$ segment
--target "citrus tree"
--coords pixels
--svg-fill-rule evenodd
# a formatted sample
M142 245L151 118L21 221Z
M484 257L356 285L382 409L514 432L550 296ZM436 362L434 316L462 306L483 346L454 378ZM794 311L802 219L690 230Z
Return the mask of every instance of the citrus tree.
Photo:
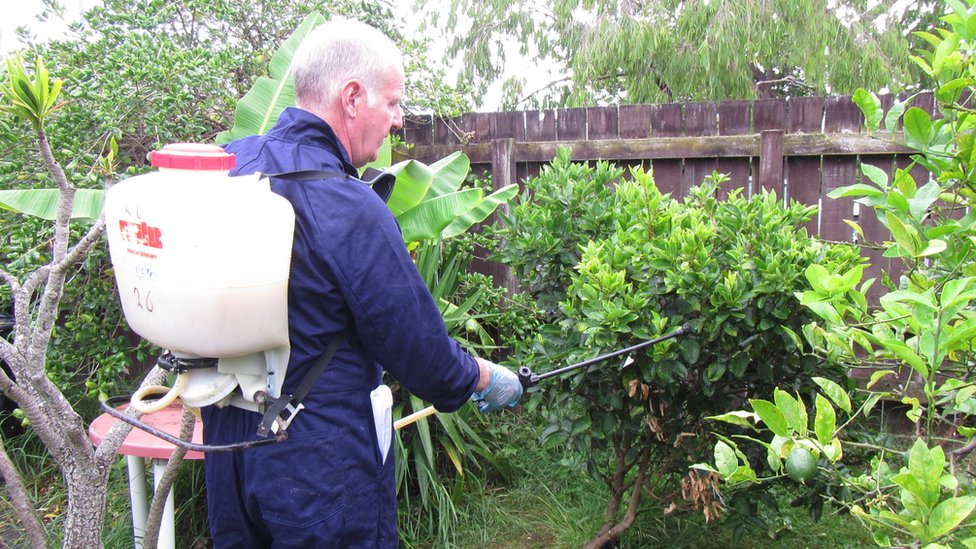
M828 365L809 354L798 333L813 316L793 298L793 292L809 288L802 272L814 263L845 269L860 263L856 251L849 247L829 246L812 239L800 228L814 210L797 203L786 206L774 194L762 193L747 199L734 190L725 202L715 198L717 188L728 179L716 173L680 200L660 193L651 175L638 168L624 177L623 170L602 162L593 166L572 163L565 148L538 177L526 181L524 194L495 233L499 259L513 267L522 287L550 317L534 337L516 346L516 359L539 372L639 343L689 324L693 333L588 368L539 389L527 405L544 413L550 423L541 436L568 442L580 460L575 465L607 485L606 521L587 546L601 547L616 540L631 525L648 493L668 509L704 507L707 515L714 514L719 503L713 496L714 478L685 473L706 448L707 416L727 410L740 400L788 379L798 389L809 385L811 375L830 375Z

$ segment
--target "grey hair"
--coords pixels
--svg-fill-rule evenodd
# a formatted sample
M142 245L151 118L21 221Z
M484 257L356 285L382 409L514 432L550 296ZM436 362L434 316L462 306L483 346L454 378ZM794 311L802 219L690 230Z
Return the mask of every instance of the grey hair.
M369 93L382 86L386 70L393 66L402 70L402 54L396 44L376 28L355 20L337 18L326 22L316 28L305 38L296 52L294 60L294 78L296 102L299 107L313 112L326 110L338 96L341 87L350 80L358 79ZM370 94L369 99L371 105L375 97Z

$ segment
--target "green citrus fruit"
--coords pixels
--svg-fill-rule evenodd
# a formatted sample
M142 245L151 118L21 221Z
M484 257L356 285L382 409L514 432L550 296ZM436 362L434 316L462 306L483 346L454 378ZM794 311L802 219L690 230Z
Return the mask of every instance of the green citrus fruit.
M817 459L810 451L805 448L799 447L794 447L787 457L785 468L788 476L795 481L800 482L804 482L813 479L817 472Z

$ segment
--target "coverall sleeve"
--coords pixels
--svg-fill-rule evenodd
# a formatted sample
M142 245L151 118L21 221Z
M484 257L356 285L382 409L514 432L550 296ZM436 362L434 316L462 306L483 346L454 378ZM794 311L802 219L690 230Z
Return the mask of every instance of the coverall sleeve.
M442 412L454 411L462 406L475 390L479 376L479 368L476 362L448 333L438 308L405 247L396 220L388 208L369 188L357 189L362 195L354 207L330 208L327 220L318 220L320 226L328 226L332 233L326 241L336 243L322 250L323 258L330 266L349 307L356 330L368 354L412 393L433 404Z

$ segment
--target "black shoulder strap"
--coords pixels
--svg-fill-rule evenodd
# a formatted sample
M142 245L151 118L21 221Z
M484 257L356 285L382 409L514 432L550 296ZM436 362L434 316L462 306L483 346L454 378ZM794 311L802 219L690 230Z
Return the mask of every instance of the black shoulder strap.
M356 181L370 186L381 198L385 203L390 199L397 177L393 174L372 168L367 168L363 174L363 179L356 178L344 172L321 170L303 170L264 175L267 177L284 179L294 181L303 181L338 178Z
M283 428L287 426L302 407L302 402L314 385L335 353L348 337L348 332L344 331L334 336L325 350L316 361L312 367L308 370L294 394L283 394L268 406L258 427L257 434L262 437L267 437L273 429L273 424L280 419L283 423Z

